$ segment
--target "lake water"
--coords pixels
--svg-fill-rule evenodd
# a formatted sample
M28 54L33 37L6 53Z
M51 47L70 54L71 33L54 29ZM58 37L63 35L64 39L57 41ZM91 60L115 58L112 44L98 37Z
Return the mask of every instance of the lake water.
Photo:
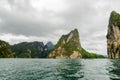
M110 59L0 59L0 80L120 80L120 60L118 59L114 60Z

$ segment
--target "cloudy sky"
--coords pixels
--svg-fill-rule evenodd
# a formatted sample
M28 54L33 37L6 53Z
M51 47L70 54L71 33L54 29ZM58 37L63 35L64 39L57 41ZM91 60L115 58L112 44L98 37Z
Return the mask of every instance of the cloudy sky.
M76 28L79 30L81 43L82 47L91 52L102 54L106 55L106 39L107 29L109 18L111 11L116 10L119 14L120 10L120 0L0 0L0 39L8 42L11 44L13 44L25 41L42 41L45 43L48 41L52 41L55 45L61 36L61 35L69 32L73 29Z

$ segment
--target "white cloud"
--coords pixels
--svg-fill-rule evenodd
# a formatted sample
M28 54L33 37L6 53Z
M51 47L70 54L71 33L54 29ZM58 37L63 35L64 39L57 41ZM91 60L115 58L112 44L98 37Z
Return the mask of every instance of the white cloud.
M56 42L55 38L56 40L56 36L49 35L51 36L47 38L45 37L29 36L19 35L16 35L8 33L7 34L5 33L6 34L1 34L0 37L0 39L10 43L11 44L16 44L22 42L26 42L39 41L46 43L46 42L51 41L55 43Z
M58 12L64 11L67 7L64 1L66 0L32 0L31 3L33 7L39 11L47 10L51 11Z
M0 0L0 9L7 10L7 11L11 11L11 8L9 4L6 0Z
M0 35L0 39L8 42L11 44L13 44L18 43L23 41L27 41L28 39L26 36L22 35L15 35L11 34L7 33L9 34L2 34Z

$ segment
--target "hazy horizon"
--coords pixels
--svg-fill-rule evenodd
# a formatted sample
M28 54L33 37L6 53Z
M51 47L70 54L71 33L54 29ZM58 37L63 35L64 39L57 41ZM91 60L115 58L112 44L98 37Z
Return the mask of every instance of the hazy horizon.
M120 1L118 0L99 0L101 1L95 0L90 0L92 1L84 0L75 0L77 1L71 0L0 0L0 40L3 40L9 42L10 44L14 44L27 41L29 42L32 41L38 41L46 43L46 42L50 41L56 44L59 39L63 34L67 34L68 33L75 28L77 28L79 32L81 44L83 48L90 52L98 53L100 54L107 55L106 36L107 32L107 28L110 14L113 10L119 13L120 13L120 4L119 6Z

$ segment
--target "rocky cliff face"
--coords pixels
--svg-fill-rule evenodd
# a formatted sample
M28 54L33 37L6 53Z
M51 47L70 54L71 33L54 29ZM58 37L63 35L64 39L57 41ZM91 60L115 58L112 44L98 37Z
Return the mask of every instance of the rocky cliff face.
M13 58L13 54L10 48L10 46L7 42L3 41L0 40L0 58Z
M65 35L62 35L62 36L56 45L53 51L52 50L48 56L50 58L82 58L82 56L80 52L81 48L82 50L79 38L79 34L77 29L72 30L69 34Z
M108 57L111 58L120 58L120 14L119 14L114 11L113 10L110 16L108 28L107 39L107 49Z
M11 46L12 50L15 54L15 57L24 58L46 58L48 54L48 53L51 48L49 48L52 44L52 48L53 47L52 43L50 43L51 45L50 44L48 48L48 43L45 45L44 46L43 42L40 42L36 41L34 42L24 42L17 44Z

